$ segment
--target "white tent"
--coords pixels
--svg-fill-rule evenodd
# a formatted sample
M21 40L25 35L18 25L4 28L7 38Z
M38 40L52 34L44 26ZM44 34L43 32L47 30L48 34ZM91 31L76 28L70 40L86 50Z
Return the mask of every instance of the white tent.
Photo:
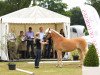
M7 43L5 35L9 33L9 25L12 23L22 23L20 24L27 23L27 24L32 23L36 24L43 23L63 23L63 27L65 32L65 36L70 37L70 18L54 12L44 8L37 6L33 6L35 7L30 7L21 9L17 11L11 13L0 17L0 55L2 60L9 60L8 57L7 47L6 43Z

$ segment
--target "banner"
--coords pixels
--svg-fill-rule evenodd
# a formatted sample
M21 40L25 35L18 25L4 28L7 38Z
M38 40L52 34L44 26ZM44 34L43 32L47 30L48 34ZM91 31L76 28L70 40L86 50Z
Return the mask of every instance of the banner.
M98 55L100 56L100 28L99 30L100 26L100 19L98 14L94 7L93 7L89 5L82 5L84 6L80 6L81 11L85 21L86 25L87 28L92 41L94 44L97 50Z

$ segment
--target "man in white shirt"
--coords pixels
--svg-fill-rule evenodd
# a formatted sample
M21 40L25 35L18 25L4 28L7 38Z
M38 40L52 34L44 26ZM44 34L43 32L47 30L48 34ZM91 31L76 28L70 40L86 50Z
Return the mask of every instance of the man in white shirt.
M15 42L16 38L15 34L13 33L9 33L7 36L7 40L13 42Z
M44 37L44 32L43 27L39 27L39 37L41 42L45 40L43 39ZM45 50L43 49L44 45L41 44L41 46L42 52L41 50L42 54L42 56L43 58L45 54Z
M40 31L39 33L40 37L39 35L41 41L43 41L44 34L43 27L40 27L39 30Z
M8 33L7 38L7 42L8 54L10 60L18 59L17 58L17 48L16 41L16 37L14 33L14 31L10 31L12 32Z

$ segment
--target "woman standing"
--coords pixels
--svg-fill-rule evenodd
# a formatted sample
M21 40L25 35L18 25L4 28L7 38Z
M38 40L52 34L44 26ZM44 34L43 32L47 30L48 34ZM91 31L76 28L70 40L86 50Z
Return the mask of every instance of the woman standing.
M40 32L36 33L36 37L35 41L36 45L36 49L35 62L35 68L39 68L39 64L41 57L41 44L48 44L46 42L42 42L39 37L39 33Z
M63 29L61 29L60 32L61 35L65 37L65 35Z
M20 58L26 58L26 38L23 31L20 31L20 34L17 39L18 43L18 52L20 56L21 54Z

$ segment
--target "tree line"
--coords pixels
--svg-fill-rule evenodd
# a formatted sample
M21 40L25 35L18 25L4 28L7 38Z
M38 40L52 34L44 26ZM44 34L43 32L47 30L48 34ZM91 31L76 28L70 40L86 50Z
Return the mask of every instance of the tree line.
M71 21L71 25L84 25L85 27L85 23L81 12L79 7L71 8L73 9L68 10L68 5L67 4L62 2L62 0L33 0L33 6L36 5L43 7L50 10L66 16L70 17ZM2 16L9 13L16 11L20 9L25 8L30 6L32 0L3 0L5 1L0 1L0 16ZM100 15L100 10L99 9L100 5L100 1L99 3L97 0L86 0L88 1L87 4L89 4L95 7L99 13Z

